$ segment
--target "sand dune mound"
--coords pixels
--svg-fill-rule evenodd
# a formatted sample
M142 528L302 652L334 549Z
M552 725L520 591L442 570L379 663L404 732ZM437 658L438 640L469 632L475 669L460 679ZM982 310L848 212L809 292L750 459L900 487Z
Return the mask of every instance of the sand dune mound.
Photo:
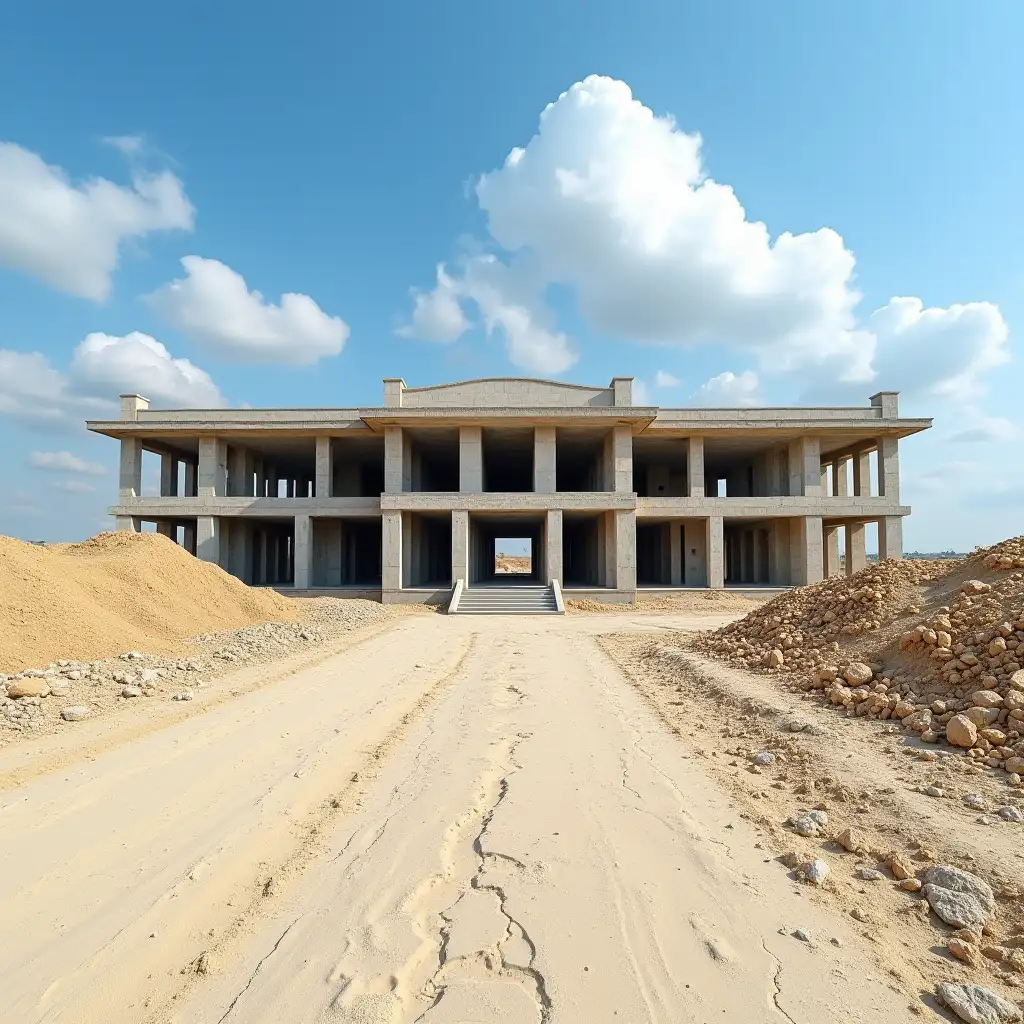
M1024 770L1024 539L1016 537L958 560L885 562L872 565L848 578L839 578L789 592L720 630L700 635L692 642L695 650L751 668L781 674L801 690L815 692L852 716L895 720L927 742L946 740L989 767L1005 767L1015 780Z
M0 536L0 673L45 665L57 659L90 660L134 649L157 652L171 650L181 639L219 630L237 628L269 620L293 620L298 613L295 603L271 591L251 589L218 567L197 559L159 534L102 533L82 543L39 546Z

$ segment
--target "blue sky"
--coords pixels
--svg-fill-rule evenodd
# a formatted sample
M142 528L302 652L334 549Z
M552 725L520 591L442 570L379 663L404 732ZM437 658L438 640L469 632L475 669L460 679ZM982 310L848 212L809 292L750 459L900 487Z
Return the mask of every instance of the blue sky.
M379 405L382 376L401 375L412 385L483 375L536 375L589 383L632 374L651 401L664 405L865 401L875 389L899 388L904 412L935 416L934 430L903 445L904 497L916 509L906 528L908 548L967 548L1020 532L1024 505L1022 376L1015 335L1024 315L1022 70L1017 52L1024 10L1007 0L970 9L959 3L616 4L530 1L507 5L454 2L347 5L316 3L225 5L8 5L0 23L0 309L0 411L5 431L0 531L25 538L76 539L102 528L115 487L116 445L86 435L80 423L119 390L137 387L160 404Z

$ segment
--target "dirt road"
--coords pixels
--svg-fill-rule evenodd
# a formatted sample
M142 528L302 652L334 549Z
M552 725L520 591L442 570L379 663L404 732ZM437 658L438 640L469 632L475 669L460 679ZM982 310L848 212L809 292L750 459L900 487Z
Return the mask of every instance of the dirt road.
M346 652L192 716L105 747L84 727L61 738L66 766L0 792L0 1019L5 1021L120 1022L445 1022L901 1021L915 1019L872 967L864 939L787 878L751 826L597 646L597 632L653 628L651 618L411 616ZM805 928L813 944L791 936ZM75 761L74 743L89 755Z

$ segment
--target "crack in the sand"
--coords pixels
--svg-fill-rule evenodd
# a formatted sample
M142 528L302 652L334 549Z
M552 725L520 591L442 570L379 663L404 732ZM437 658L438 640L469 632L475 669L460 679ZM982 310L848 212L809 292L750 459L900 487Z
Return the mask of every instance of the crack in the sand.
M767 946L762 937L761 943L766 953L771 956L775 964L775 971L773 977L773 985L774 991L772 995L774 1004L779 1013L785 1017L791 1024L798 1024L782 1006L779 1000L782 993L781 984L781 977L783 970L783 965L780 959Z
M233 1011L238 1002L250 987L266 961L276 952L285 938L296 924L305 916L305 912L290 923L278 938L271 949L260 959L245 985L235 996L217 1024L222 1024Z

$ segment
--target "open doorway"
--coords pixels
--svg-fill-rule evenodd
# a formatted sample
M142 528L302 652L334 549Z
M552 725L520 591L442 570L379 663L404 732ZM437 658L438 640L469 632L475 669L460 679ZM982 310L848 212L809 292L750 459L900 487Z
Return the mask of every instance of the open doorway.
M495 539L493 572L497 578L530 577L533 573L533 539L528 537L508 538L499 537Z

